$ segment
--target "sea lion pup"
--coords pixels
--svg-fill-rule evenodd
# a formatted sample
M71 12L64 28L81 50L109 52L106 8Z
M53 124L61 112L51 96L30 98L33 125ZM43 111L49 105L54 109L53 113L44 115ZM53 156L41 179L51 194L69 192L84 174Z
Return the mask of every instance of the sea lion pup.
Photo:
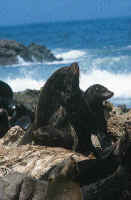
M0 138L4 136L8 130L9 129L8 116L7 111L5 109L1 108L0 109Z
M109 138L105 138L105 140L103 143L103 135L106 137L106 119L105 119L103 102L109 98L112 97L113 93L103 86L99 85L94 85L90 87L89 87L85 93L82 91L77 92L73 95L71 97L68 101L68 104L65 104L65 106L68 116L69 121L71 122L78 135L78 142L79 140L77 151L87 154L92 151L97 157L98 154L95 148L93 147L91 139L91 134L94 133L101 136L99 137L102 138L100 142L102 147L105 148L108 144L105 141ZM108 145L110 145L111 145L111 141L109 140Z
M82 195L81 193L79 184L73 181L73 177L76 176L77 170L77 165L75 160L71 157L65 160L61 163L57 165L56 166L50 173L48 180L48 184L47 195L46 200L82 200Z
M119 154L120 162L119 166L117 168L112 174L112 175L101 181L98 185L96 183L96 188L95 192L91 187L86 191L86 199L93 200L100 200L98 199L105 200L127 200L131 199L131 122L129 122L125 124L125 135L123 135L121 139L117 142L116 154Z
M107 128L106 111L106 100L112 97L113 96L113 92L109 90L105 87L102 85L98 84L94 84L87 89L84 94L84 98L86 102L88 107L88 111L90 114L90 126L92 126L92 132L97 135L100 141L101 145L102 148L106 148L107 146L111 145L111 141L110 137L107 133Z

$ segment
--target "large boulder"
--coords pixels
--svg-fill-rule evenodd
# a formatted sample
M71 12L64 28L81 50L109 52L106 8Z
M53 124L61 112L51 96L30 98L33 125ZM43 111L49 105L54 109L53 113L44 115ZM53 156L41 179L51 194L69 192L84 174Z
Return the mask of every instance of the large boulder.
M51 61L61 60L62 59L57 59L51 52L49 49L44 46L35 44L36 43L31 43L28 47L22 44L17 42L14 40L0 40L0 65L7 65L18 64L19 61L18 56L19 56L25 60L25 61L29 62L33 62L34 60L38 62L48 61L52 62Z

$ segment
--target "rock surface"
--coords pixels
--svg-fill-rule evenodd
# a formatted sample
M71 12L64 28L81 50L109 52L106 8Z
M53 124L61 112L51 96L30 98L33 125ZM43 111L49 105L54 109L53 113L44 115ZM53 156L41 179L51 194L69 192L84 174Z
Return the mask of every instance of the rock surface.
M38 45L34 43L31 43L28 47L23 45L23 44L17 42L13 40L0 40L0 65L7 65L18 64L18 58L19 56L25 60L25 61L29 62L33 62L34 60L38 62L49 61L61 60L63 59L58 59L53 55L49 49L44 46Z
M52 167L57 165L57 164L62 162L62 161L72 157L77 161L87 159L89 158L85 156L63 148L38 146L28 145L23 145L19 147L0 145L0 155L1 159L0 166L0 176L3 176L6 170L7 174L11 172L16 172L23 173L30 176L35 178L38 179L42 178Z

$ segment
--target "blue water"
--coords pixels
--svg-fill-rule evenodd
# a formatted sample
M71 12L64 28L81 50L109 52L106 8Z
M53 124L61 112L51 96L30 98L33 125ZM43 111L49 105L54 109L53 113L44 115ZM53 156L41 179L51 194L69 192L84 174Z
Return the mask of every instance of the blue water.
M27 88L34 89L39 89L53 72L57 69L73 62L78 62L80 67L80 86L83 90L96 83L102 84L114 92L114 96L111 101L116 105L121 104L125 104L129 107L131 107L131 18L120 18L118 19L90 20L90 21L61 22L53 23L36 24L4 27L0 27L0 39L12 39L27 45L32 42L45 45L52 50L57 57L63 57L64 60L59 62L47 63L43 61L43 63L28 63L19 57L19 64L11 66L0 66L0 79L8 82L14 91L20 91Z

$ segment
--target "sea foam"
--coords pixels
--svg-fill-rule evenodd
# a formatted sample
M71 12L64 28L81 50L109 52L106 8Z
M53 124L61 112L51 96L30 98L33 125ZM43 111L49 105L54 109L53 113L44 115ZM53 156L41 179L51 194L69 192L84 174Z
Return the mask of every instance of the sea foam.
M34 89L39 90L45 83L45 81L40 81L34 80L30 78L18 78L11 80L12 79L8 79L6 82L10 85L14 92L23 91L27 89Z
M114 97L117 98L121 97L122 98L131 98L131 73L125 74L116 74L103 70L102 70L95 69L85 74L83 73L81 73L80 78L80 88L84 90L85 90L90 86L94 84L101 84L103 85L114 92Z

